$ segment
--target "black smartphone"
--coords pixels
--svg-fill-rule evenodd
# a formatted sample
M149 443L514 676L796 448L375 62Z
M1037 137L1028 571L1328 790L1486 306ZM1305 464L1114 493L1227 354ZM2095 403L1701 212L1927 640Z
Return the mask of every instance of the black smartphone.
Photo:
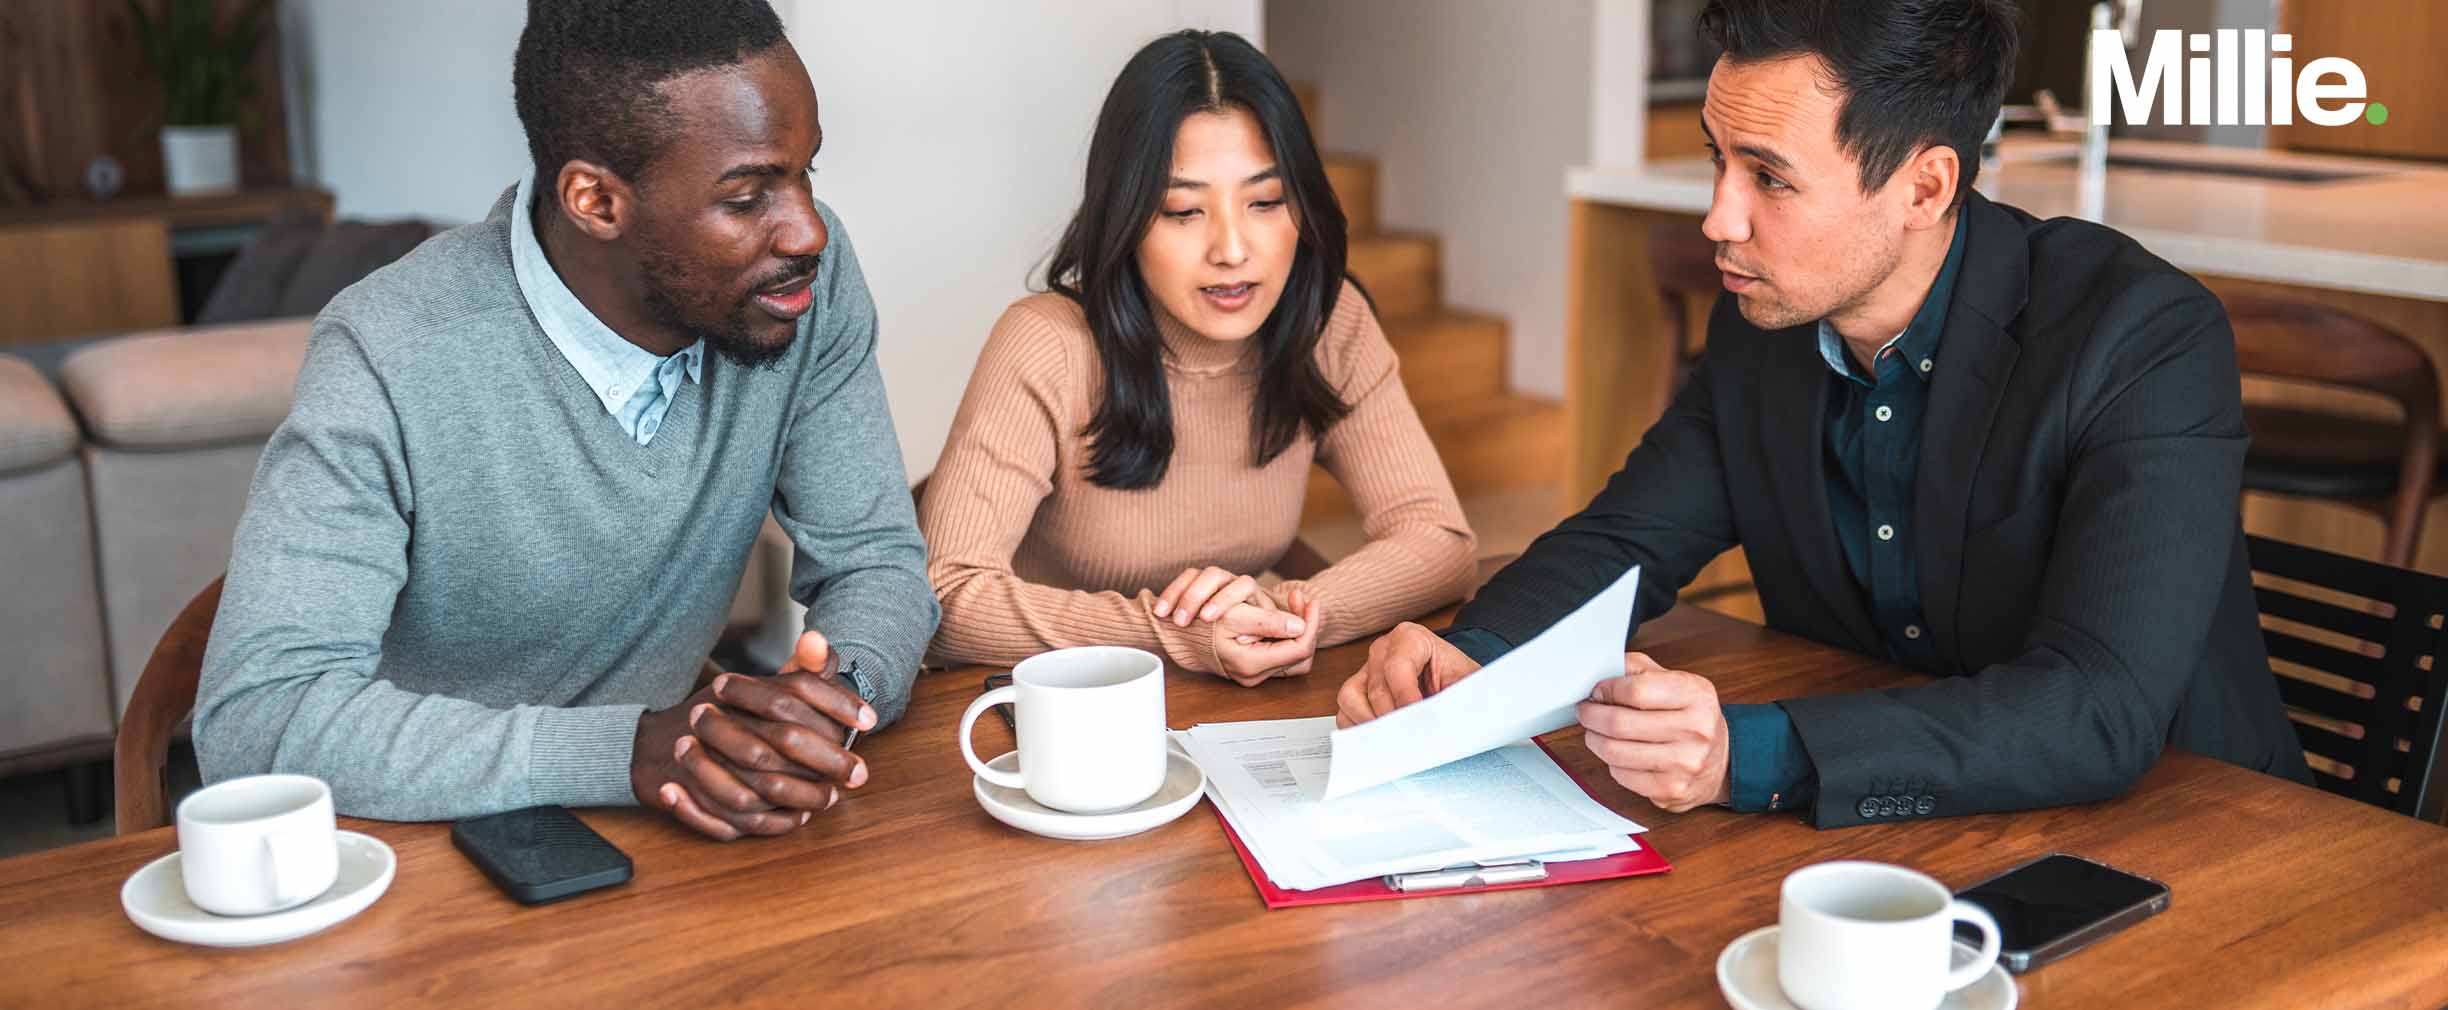
M1013 673L997 673L985 678L981 693L988 692L1013 683ZM994 706L994 710L1012 731L1016 733L1016 719L1014 715L1015 705L1006 703Z
M542 904L631 880L633 868L629 857L561 806L539 806L457 821L451 831L453 844L505 893L522 904Z
M2066 956L2168 908L2171 891L2164 883L2069 854L2055 853L2030 861L1957 893L1957 897L1980 905L1997 920L2001 933L2000 965L2021 974ZM1960 923L1956 927L1958 937L1975 945L1982 940L1978 930Z

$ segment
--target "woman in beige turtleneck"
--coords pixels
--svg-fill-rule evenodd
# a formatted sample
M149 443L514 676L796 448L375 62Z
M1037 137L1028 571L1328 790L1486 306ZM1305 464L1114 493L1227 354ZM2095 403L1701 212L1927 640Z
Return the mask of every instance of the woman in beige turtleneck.
M1093 644L1147 647L1183 667L1255 684L1271 676L1305 673L1316 650L1367 635L1460 599L1473 573L1475 541L1397 372L1397 360L1364 296L1344 278L1345 223L1291 91L1262 55L1233 34L1183 32L1153 41L1129 62L1106 99L1090 148L1085 198L1047 269L1049 291L1013 303L989 335L920 508L932 582L944 608L932 655L940 661L1009 664L1050 648ZM1253 577L1280 559L1294 538L1312 462L1332 472L1360 508L1369 543L1312 579L1262 587Z

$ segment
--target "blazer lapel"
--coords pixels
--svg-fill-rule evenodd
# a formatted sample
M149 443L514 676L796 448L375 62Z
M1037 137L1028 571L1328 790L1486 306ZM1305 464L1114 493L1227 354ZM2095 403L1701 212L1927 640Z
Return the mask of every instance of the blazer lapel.
M1969 504L1982 453L2020 349L2007 328L2024 306L2029 287L2028 248L2013 218L1974 193L1961 211L1969 216L1965 254L1938 348L1916 477L1914 522L1923 611L1936 651L1951 668L1959 665L1957 625Z
M1815 331L1809 326L1786 331L1773 338L1762 388L1767 423L1761 428L1763 458L1767 460L1787 524L1787 536L1808 581L1854 641L1854 650L1874 655L1884 653L1858 586L1854 583L1841 553L1829 503L1825 462L1825 413L1830 374L1816 350Z

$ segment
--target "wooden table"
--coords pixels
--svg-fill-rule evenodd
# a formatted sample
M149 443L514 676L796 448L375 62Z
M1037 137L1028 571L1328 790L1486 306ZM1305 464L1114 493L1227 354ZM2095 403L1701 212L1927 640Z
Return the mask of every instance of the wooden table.
M1071 1006L1720 1007L1712 964L1732 938L1774 920L1780 878L1806 863L1851 857L1905 863L1958 887L2043 852L2073 851L2159 878L2174 887L2171 910L2066 961L2022 978L2023 1007L2424 1008L2448 1004L2448 831L2185 753L2172 753L2125 799L2088 807L1816 831L1790 816L1660 812L1612 787L1600 798L1654 830L1645 839L1676 863L1672 874L1617 882L1266 912L1206 805L1150 834L1093 844L1051 841L1005 829L976 807L951 735L980 671L928 674L905 721L865 743L874 783L793 837L715 845L640 810L589 811L585 818L636 859L633 884L556 905L525 909L504 898L449 846L445 826L350 822L396 846L402 863L392 891L360 917L300 942L244 952L185 947L139 933L116 905L123 879L176 844L168 829L0 861L0 1006L527 1006ZM1686 606L1645 628L1640 643L1664 662L1709 673L1732 701L1897 684L1911 679L1890 666ZM1174 675L1168 708L1173 724L1326 714L1336 687L1365 654L1353 645L1324 654L1311 677L1244 690L1211 678ZM1566 732L1557 753L1590 782L1606 781L1594 759ZM980 724L981 751L1005 749L1006 732L991 718Z

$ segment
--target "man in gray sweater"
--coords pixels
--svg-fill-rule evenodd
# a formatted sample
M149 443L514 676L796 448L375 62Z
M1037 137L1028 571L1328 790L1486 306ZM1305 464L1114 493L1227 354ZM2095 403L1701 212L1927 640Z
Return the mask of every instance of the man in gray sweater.
M535 805L648 804L717 839L792 831L869 776L845 737L899 716L938 614L876 362L874 306L840 220L811 195L810 164L823 141L812 84L765 0L635 2L536 0L519 44L513 83L537 169L480 221L441 235L337 297L315 323L291 414L267 445L237 538L199 689L194 738L206 780L270 771L307 772L331 783L340 812L391 820L449 819ZM693 691L769 509L797 547L790 592L810 608L796 655L777 678L726 675Z

